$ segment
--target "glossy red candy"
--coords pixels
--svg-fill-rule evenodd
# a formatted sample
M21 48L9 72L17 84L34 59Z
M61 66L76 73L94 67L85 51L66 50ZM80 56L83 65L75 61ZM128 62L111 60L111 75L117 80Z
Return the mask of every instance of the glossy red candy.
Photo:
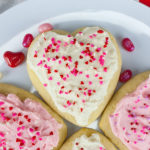
M120 75L120 79L119 77L120 82L127 82L130 78L131 80L132 75L132 71L128 69L128 70L123 71Z
M34 39L33 35L29 33L25 35L22 43L23 47L28 48L31 44Z
M122 41L122 45L126 50L130 52L134 51L135 47L132 41L128 38L124 38Z
M8 65L9 66L13 68L17 67L19 65L24 61L25 57L25 56L23 52L16 52L6 51L3 56L5 60Z

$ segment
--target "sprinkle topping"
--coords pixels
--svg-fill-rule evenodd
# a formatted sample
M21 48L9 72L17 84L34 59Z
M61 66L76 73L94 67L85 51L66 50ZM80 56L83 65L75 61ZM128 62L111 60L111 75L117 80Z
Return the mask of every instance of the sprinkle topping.
M76 120L82 124L86 124L91 113L94 111L104 98L110 81L114 74L117 69L117 52L110 39L109 34L98 27L87 27L81 32L80 32L74 37L70 35L65 36L52 32L44 33L36 44L36 41L28 54L27 62L37 75L45 88L50 94L59 110L70 113L74 116ZM85 100L83 104L83 99ZM44 39L45 36L46 42Z
M99 135L93 133L90 137L85 136L87 135L83 135L80 137L75 139L75 141L73 143L73 149L71 150L106 150L102 144L101 144Z
M150 138L150 108L149 110L150 104L150 78L137 87L137 88L134 92L124 97L118 104L115 111L110 117L110 122L113 133L130 149L135 150L140 149L149 150L150 148L150 142L149 144Z
M20 101L18 97L16 95L10 94L6 97L5 96L0 94L0 149L7 150L24 150L28 149L33 150L47 150L51 149L56 146L57 146L59 139L59 133L58 131L61 127L61 125L57 123L55 119L51 117L51 116L40 104L29 99L25 99L24 103Z

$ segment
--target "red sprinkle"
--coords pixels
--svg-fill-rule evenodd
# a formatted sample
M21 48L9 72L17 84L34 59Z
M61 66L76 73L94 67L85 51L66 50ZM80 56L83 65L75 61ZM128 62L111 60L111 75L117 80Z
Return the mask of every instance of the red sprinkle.
M127 82L130 78L131 80L132 75L132 71L128 69L128 70L123 71L120 75L120 79L119 77L120 82Z
M104 33L104 31L103 30L99 30L96 32L100 33Z
M49 134L49 135L53 135L53 134L52 130Z

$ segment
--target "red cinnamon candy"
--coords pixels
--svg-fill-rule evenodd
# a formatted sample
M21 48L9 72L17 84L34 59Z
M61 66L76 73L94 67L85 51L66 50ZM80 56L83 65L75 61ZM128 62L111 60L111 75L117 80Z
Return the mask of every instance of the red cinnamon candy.
M22 64L25 58L25 56L23 52L16 52L6 51L3 56L5 61L8 65L9 66L12 68L14 68L21 64L21 62Z

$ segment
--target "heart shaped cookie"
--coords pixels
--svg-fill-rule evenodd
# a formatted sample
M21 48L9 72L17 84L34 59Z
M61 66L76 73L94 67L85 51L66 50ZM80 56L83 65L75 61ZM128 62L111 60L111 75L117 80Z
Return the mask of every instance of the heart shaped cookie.
M53 30L39 35L32 43L28 50L27 63L28 72L31 80L33 84L40 94L49 105L58 113L66 119L71 122L77 125L82 126L86 126L95 120L101 113L105 107L113 93L117 83L120 72L121 66L121 59L119 50L116 41L110 33L99 27L85 27L77 30L71 34L64 31Z
M100 121L99 126L108 138L121 150L148 150L150 147L150 134L149 136L150 131L149 124L150 124L149 120L150 112L149 108L150 104L150 71L146 71L148 72L141 73L137 75L130 80L121 87L116 93L113 97L109 104L106 108L104 112Z
M39 150L43 150L47 149L52 150L58 150L64 141L66 137L67 133L67 128L65 124L61 118L55 113L44 103L38 98L34 95L24 90L8 84L0 83L0 139L0 149L17 150L22 149Z
M83 128L81 129L71 136L63 145L60 150L116 150L115 146L104 136L100 133L95 130L87 128Z

